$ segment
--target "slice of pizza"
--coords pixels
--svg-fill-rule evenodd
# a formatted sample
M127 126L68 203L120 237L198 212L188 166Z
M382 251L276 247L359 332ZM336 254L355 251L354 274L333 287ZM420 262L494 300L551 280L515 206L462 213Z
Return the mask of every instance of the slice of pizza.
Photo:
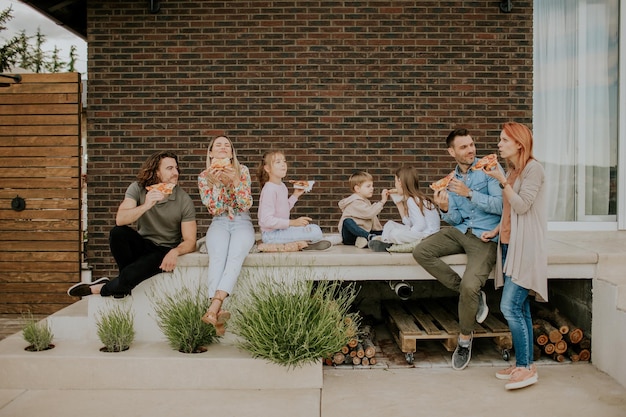
M294 188L298 189L302 189L307 193L311 191L315 181L297 180L291 180L288 182L292 183Z
M493 169L497 166L498 163L497 154L493 153L495 154L490 154L480 159L472 168L472 170L478 170L485 169L489 171Z
M211 168L218 170L223 170L230 166L231 166L231 162L230 158L213 158L211 161Z
M173 190L176 185L177 184L167 183L158 183L145 187L149 191L155 189L161 192L166 195L168 195L172 194Z
M393 188L388 190L389 191L389 195L393 202L397 204L398 203L402 201L403 201L404 198L403 195L399 194L397 189Z
M434 182L429 186L432 190L437 191L446 189L451 180L454 178L454 171L451 171L447 176L435 182Z

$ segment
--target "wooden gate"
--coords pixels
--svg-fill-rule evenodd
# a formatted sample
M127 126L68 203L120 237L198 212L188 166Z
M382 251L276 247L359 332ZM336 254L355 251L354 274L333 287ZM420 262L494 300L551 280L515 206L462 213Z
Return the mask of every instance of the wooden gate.
M0 314L30 312L38 314L50 314L73 302L65 292L69 285L80 281L81 260L81 82L79 73L60 74L22 74L19 82L4 77L0 78Z

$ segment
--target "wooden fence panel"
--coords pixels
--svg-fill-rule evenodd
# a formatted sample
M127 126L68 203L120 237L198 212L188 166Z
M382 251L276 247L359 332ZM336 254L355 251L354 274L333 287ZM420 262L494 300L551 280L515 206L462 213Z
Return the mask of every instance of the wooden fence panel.
M0 85L0 313L7 314L30 311L35 314L50 314L75 301L66 295L65 289L80 280L81 252L81 82L79 73L61 74L23 74L20 83L2 81ZM24 200L25 208L19 212L11 205L17 196Z

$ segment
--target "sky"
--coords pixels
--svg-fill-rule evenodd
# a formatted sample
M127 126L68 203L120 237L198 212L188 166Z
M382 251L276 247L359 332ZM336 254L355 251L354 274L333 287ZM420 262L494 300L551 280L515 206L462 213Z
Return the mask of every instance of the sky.
M36 34L39 27L46 38L43 48L46 51L52 52L56 46L59 50L59 55L62 60L67 61L69 57L70 50L72 45L76 46L77 58L76 69L86 79L87 67L87 43L82 39L29 6L17 0L2 0L0 3L0 11L5 9L11 5L13 18L6 23L7 29L0 33L0 39L5 40L19 34L24 29L27 35L31 36Z

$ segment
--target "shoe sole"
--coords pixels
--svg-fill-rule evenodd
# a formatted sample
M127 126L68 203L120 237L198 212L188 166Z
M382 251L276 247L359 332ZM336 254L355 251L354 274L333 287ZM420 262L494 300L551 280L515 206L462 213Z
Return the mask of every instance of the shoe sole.
M314 243L310 243L307 247L303 248L304 251L309 250L325 250L329 249L332 245L330 241L325 240L321 240L319 241Z
M485 308L484 309L481 315L477 315L476 318L477 323L481 324L485 321L489 313L489 309L486 302L486 295L484 291L481 291L480 296L482 299L483 304Z
M536 374L531 377L527 379L521 381L515 382L511 382L505 385L505 389L510 390L523 388L534 384L538 382L538 378L537 374Z

